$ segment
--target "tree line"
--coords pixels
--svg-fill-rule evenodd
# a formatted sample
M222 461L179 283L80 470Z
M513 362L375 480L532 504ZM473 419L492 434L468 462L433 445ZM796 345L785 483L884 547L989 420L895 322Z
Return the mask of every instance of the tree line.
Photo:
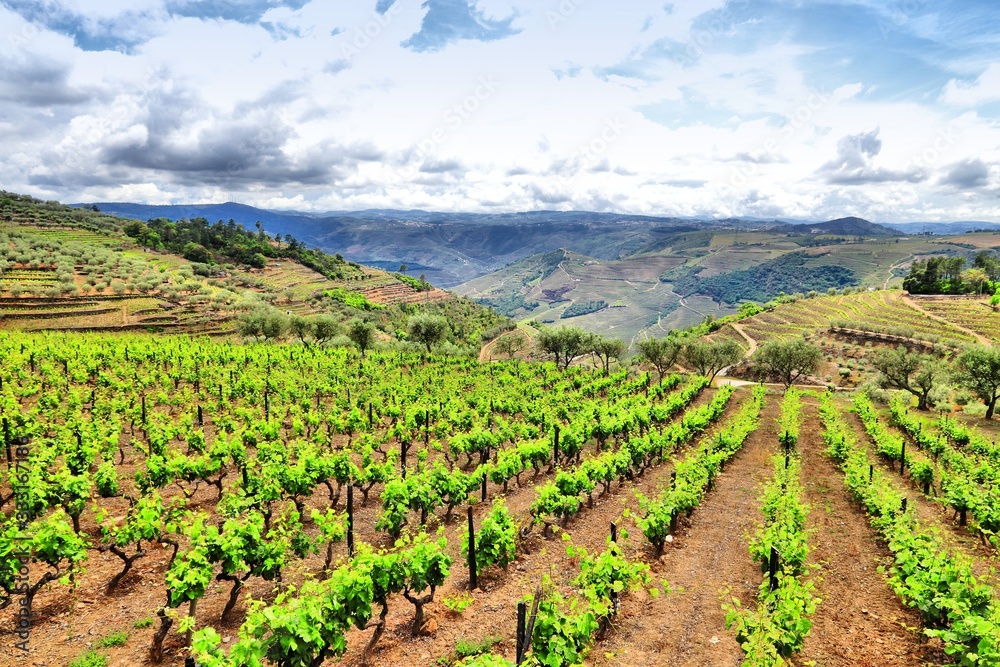
M967 259L962 256L947 257L941 256L914 261L903 281L903 289L913 294L995 294L1000 286L1000 260L994 255L984 250L974 257L971 268L966 269Z

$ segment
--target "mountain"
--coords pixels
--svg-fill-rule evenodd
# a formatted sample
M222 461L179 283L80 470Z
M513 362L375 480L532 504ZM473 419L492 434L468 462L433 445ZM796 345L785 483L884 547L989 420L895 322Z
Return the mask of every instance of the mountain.
M95 205L103 212L143 220L161 217L172 219L203 217L212 222L231 219L252 230L258 221L269 234L290 234L300 241L362 264L393 268L405 263L414 273L423 273L431 283L448 288L490 273L535 254L563 248L607 262L634 253L654 243L677 228L748 230L765 229L783 223L740 220L701 220L591 212L536 211L507 214L484 214L374 209L365 211L310 213L290 211L270 211L234 203L195 205L150 206L131 203L99 202Z
M918 234L949 235L963 234L968 232L986 230L1000 230L1000 223L979 221L957 221L955 222L918 222L896 223L885 223L885 225L905 234L913 235Z
M845 217L824 222L814 223L796 224L775 228L775 231L785 231L789 233L800 233L857 236L896 236L901 235L900 231L884 225L878 224L856 217Z

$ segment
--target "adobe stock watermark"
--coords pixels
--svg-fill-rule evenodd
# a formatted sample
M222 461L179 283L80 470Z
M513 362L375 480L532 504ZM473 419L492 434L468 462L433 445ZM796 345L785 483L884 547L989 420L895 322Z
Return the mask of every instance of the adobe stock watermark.
M830 102L830 95L820 91L813 91L789 118L789 122L774 135L766 139L761 145L765 154L773 154L782 146L790 142L801 129L813 125L816 114ZM729 179L729 186L736 188L745 187L751 179L757 176L760 170L760 162L753 162L734 167Z
M606 154L611 145L617 142L625 132L628 126L618 117L606 120L600 132L592 139L579 148L577 153L582 163L594 163Z
M501 83L491 75L479 76L478 83L472 92L464 98L445 111L442 117L442 124L436 127L422 140L417 143L417 152L420 159L425 158L434 152L437 147L447 142L450 137L481 109L484 104L500 89Z
M30 503L31 493L29 463L30 449L26 443L18 443L14 449L14 464L10 480L15 501L15 519L18 530L11 556L18 561L18 568L10 594L17 596L17 608L15 613L16 627L13 632L21 641L15 642L15 648L27 654L32 626L31 613L30 564L31 559L30 540L26 535L29 527L35 516ZM4 439L9 442L9 426L4 418Z
M880 18L878 22L878 27L883 39L887 39L892 32L900 30L907 24L923 9L929 4L927 0L905 0L891 5L886 8L890 14L888 19Z
M939 162L943 157L957 142L961 135L954 120L945 127L939 129L930 145L911 157L904 167L905 172L913 169L926 170Z
M13 31L8 33L6 41L9 45L15 49L19 49L34 39L40 32L34 24L26 22L19 31Z
M382 14L374 13L371 19L363 25L354 27L351 31L349 42L341 44L341 55L346 61L359 55L373 43L402 11L400 3L396 2Z
M586 4L587 0L561 0L555 9L550 9L545 12L545 17L549 25L550 29L554 30L571 18L582 5Z

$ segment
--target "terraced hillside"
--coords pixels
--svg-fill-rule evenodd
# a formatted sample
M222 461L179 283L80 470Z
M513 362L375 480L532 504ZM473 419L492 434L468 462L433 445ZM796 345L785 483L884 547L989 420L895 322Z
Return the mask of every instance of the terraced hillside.
M123 230L136 228L137 222L3 192L0 229L0 328L11 329L140 330L225 336L236 333L240 315L261 307L292 315L307 317L327 313L344 320L361 315L375 322L388 338L405 328L406 318L418 311L448 314L452 322L452 338L462 344L478 344L479 334L502 323L502 319L487 310L419 281L402 279L388 272L328 257L337 269L327 275L280 255L281 242L271 241L275 257L260 257L257 268L217 255L218 261L196 261L158 250L144 229L140 239L126 235ZM359 311L332 295L359 295L369 309ZM219 222L211 228L233 235L235 226Z
M758 343L774 338L782 339L807 334L819 334L829 331L831 327L920 338L934 342L945 342L955 345L977 341L973 333L963 330L958 323L927 318L908 301L905 293L899 290L879 290L842 295L807 298L779 305L773 309L742 320L737 324L739 328ZM747 340L732 324L728 324L712 336L732 339L745 348L749 347Z

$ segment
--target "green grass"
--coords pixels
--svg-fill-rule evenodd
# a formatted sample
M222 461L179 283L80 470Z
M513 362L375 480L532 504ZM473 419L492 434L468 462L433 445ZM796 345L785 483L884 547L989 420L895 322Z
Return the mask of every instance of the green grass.
M152 627L153 623L153 619L151 617L148 617L138 620L133 623L133 627L137 629L142 629Z
M125 644L129 637L129 633L125 631L116 631L104 637L97 642L98 647L103 648L117 647Z
M456 644L455 653L461 658L478 655L489 652L492 647L504 639L500 636L490 636L488 635L481 640L469 639L459 639Z
M108 657L93 650L89 649L83 654L74 660L68 663L68 667L106 667L108 663Z

